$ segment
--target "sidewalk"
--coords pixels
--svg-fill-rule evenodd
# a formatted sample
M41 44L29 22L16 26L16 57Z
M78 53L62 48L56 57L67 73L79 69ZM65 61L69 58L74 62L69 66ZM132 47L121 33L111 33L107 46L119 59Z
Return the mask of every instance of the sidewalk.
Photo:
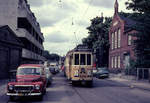
M5 80L0 80L0 97L4 95L6 92L6 86L9 81L8 79L3 79Z
M9 82L9 80L7 79L3 79L5 80L0 80L0 86L1 86Z
M148 80L136 80L136 77L132 76L128 76L120 74L110 74L110 80L111 80L123 83L123 84L127 85L132 88L136 88L144 90L146 90L150 91L150 82L149 84Z

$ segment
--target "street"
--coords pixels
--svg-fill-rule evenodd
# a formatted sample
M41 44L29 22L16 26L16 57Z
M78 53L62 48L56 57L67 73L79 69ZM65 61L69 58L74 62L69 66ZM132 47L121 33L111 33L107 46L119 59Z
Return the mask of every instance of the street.
M119 82L113 81L109 79L98 79L94 78L94 83L92 88L83 86L77 86L75 87L70 84L63 75L61 72L60 74L58 74L53 77L53 81L52 85L47 88L47 92L46 95L44 95L43 101L39 101L35 98L20 98L15 100L14 102L8 100L10 98L5 95L5 85L1 85L0 103L150 103L150 91L143 90L135 88L132 88L126 85Z

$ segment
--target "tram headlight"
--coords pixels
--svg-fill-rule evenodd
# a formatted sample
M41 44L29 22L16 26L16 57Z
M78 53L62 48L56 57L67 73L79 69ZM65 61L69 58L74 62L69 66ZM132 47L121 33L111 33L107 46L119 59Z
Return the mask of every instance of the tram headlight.
M77 70L74 71L74 76L77 77L79 76L79 71Z

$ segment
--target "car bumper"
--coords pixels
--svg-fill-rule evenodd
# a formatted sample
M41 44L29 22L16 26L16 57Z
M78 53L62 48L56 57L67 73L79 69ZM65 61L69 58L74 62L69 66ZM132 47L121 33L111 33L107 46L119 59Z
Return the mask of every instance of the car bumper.
M109 77L109 74L102 74L100 75L98 76L100 77Z
M43 94L41 93L8 93L5 95L10 96L39 96Z

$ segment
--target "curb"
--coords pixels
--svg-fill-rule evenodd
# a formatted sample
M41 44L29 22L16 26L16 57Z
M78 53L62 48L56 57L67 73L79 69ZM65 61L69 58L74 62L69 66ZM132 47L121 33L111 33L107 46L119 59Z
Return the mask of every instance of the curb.
M126 82L120 81L113 79L110 78L110 80L118 82L123 84L129 86L129 87L134 89L135 88L147 91L150 91L150 87L146 88L148 87L145 87L139 86L133 83L130 82L132 81L136 81L134 80L128 81L130 80L126 79L115 77L116 78L124 80L128 80Z

